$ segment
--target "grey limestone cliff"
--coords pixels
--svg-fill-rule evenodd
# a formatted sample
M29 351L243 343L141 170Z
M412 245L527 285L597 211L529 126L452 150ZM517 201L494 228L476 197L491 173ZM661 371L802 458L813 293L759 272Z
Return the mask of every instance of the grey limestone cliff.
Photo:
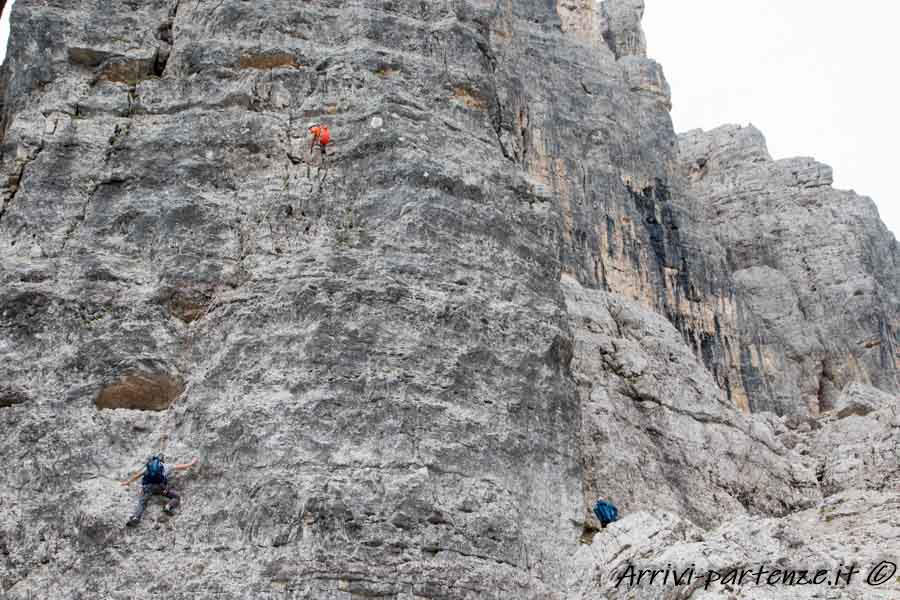
M727 126L707 133L694 131L681 136L682 170L688 173L690 189L702 202L696 217L713 231L716 238L727 250L727 267L732 273L739 309L736 322L740 340L742 378L752 409L789 413L799 411L815 414L832 409L839 394L850 382L863 382L897 393L899 275L897 242L881 222L873 202L854 193L832 189L832 169L807 157L772 161L760 132L752 127Z
M722 561L762 562L773 538L785 542L781 560L882 560L899 544L896 526L863 530L848 515L868 511L881 523L900 523L897 490L897 247L868 200L831 189L828 169L808 160L771 161L754 129L675 135L669 115L671 96L660 65L646 56L640 0L483 1L16 0L2 78L2 142L0 152L0 460L0 598L211 598L422 599L658 597L657 591L609 588L608 571L623 561L692 560L715 551ZM135 497L116 482L159 448L180 461L199 455L201 464L175 482L185 501L173 518L151 508L138 528L123 527ZM589 510L598 494L614 497L627 517L603 531ZM309 156L307 126L328 123L334 141L326 164ZM888 597L898 586L847 589L848 598ZM811 539L806 555L783 532ZM146 581L147 564L166 576Z

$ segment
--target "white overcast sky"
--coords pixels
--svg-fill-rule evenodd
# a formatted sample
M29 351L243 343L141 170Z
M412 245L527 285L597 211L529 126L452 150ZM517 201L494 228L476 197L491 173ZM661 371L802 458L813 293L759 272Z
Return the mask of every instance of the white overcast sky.
M900 176L900 167L894 162L900 140L900 119L896 105L900 90L895 62L900 56L900 36L896 31L900 18L900 3L889 0L703 0L647 0L644 22L650 55L662 64L673 93L673 121L678 132L696 128L710 129L725 123L754 124L765 133L772 157L811 156L834 167L836 188L853 189L876 200L882 218L895 235L900 235L900 208L893 179ZM0 27L0 52L5 54L10 3L6 8Z
M644 23L650 55L662 64L673 93L673 121L678 132L696 128L710 129L725 123L753 124L765 134L772 157L812 156L834 168L835 186L874 198L882 218L896 236L900 235L900 211L894 178L900 176L900 168L895 161L900 140L897 63L900 58L900 35L896 34L900 16L900 2L886 0L646 0Z

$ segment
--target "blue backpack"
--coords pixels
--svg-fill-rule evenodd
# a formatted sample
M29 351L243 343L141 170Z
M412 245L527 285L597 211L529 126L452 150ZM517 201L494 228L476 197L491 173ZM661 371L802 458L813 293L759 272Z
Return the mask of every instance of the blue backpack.
M618 509L612 504L603 500L598 500L595 504L593 510L594 513L600 521L602 526L604 528L609 524L617 520L618 520Z
M142 481L143 485L165 485L167 482L162 456L158 455L154 456L147 462L144 475Z

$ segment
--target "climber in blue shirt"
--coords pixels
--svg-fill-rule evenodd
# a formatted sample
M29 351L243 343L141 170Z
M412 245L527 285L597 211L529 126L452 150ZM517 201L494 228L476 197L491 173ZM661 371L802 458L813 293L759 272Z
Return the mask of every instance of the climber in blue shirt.
M138 479L142 478L142 488L135 511L127 522L127 526L134 526L139 523L148 502L153 495L159 495L169 499L163 510L167 514L171 514L180 503L180 497L170 486L170 480L176 472L184 471L197 464L199 459L195 458L189 463L183 464L165 463L163 455L159 454L150 458L142 469L127 479L120 482L122 486L127 487Z
M600 522L602 528L606 529L606 526L619 519L618 509L610 502L601 498L597 500L593 508L593 512Z

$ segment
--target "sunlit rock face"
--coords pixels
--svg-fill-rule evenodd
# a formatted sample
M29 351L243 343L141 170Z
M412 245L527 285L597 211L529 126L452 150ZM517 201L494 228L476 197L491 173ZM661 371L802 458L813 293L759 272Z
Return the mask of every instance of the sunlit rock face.
M753 534L753 519L807 519L839 493L888 512L897 490L875 484L878 470L897 461L835 455L830 439L846 435L850 454L870 441L887 455L895 425L896 246L868 202L830 188L830 170L810 160L771 161L753 129L675 135L669 116L671 95L660 65L646 57L641 1L391 1L320 2L219 0L71 1L16 0L2 86L0 177L0 454L0 589L7 598L110 598L136 591L174 598L268 597L429 599L627 597L596 576L611 557L662 558L667 544L701 537L717 550ZM158 450L179 463L199 455L201 464L173 482L184 502L172 518L151 505L138 528L123 527L136 497L116 483ZM615 499L627 520L602 531L589 509L599 494ZM319 121L331 128L330 156L310 155L307 127ZM837 518L818 539L830 548L854 523ZM879 543L888 548L897 531L884 528ZM147 564L167 576L147 582ZM682 558L701 549L678 545Z

